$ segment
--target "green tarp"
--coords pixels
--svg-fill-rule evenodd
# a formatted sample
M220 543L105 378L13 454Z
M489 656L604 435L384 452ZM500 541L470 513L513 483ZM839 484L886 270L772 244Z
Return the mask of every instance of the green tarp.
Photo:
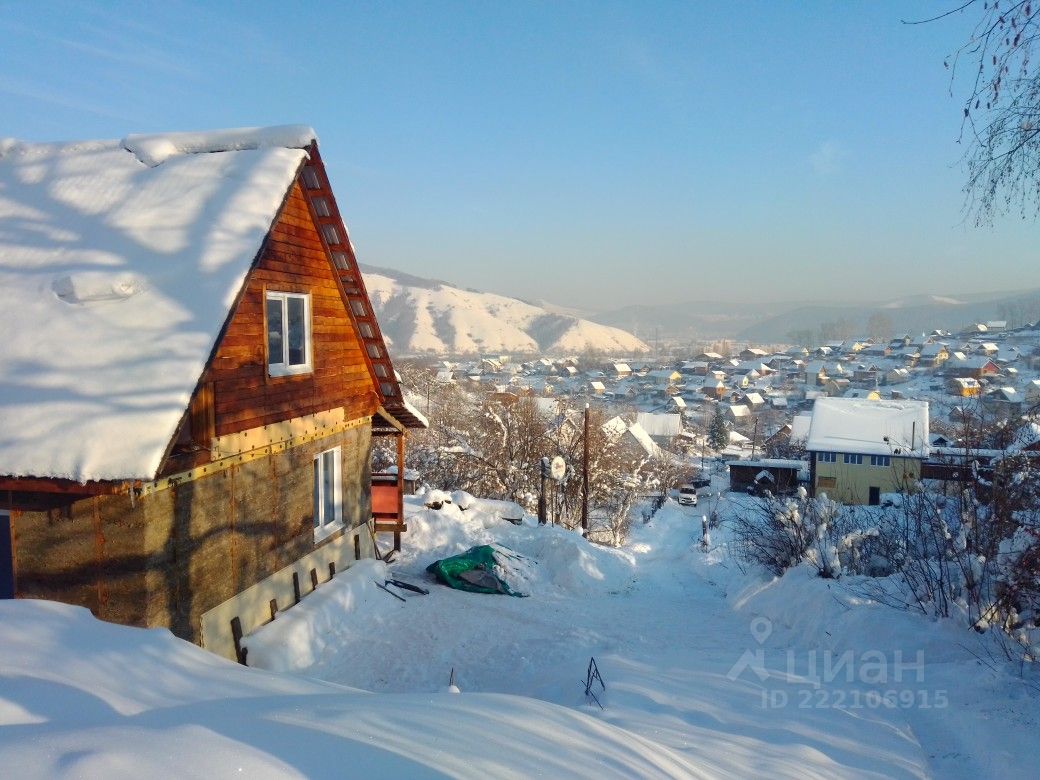
M427 571L433 573L440 582L454 589L480 593L499 593L523 598L526 594L516 592L499 576L495 572L496 565L495 548L489 545L474 546L462 554L437 561L427 567Z

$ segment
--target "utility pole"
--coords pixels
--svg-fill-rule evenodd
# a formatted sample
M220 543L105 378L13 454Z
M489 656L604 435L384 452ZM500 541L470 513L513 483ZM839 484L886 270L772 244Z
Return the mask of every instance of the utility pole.
M583 454L583 480L582 503L581 519L582 535L587 537L588 529L588 507L589 485L589 415L590 405L586 402L584 413L584 433L583 437L584 441Z
M752 443L752 454L751 456L752 460L755 458L757 441L757 435L759 420L756 416L754 427Z

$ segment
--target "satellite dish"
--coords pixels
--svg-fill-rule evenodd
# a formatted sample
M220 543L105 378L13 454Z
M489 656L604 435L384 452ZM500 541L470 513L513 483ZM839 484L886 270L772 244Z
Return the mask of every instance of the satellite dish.
M561 456L557 456L552 459L550 470L550 474L554 480L560 481L564 478L566 471L566 464L564 460Z

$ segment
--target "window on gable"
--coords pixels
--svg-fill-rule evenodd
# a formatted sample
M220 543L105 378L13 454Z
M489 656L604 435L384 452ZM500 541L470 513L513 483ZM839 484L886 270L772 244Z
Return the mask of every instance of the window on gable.
M311 201L316 213L320 217L330 217L331 213L328 202L324 197L314 197Z
M335 226L331 224L326 224L321 226L322 232L328 244L335 245L340 243L340 238L337 230Z
M275 292L266 292L266 306L268 349L268 371L271 376L282 376L311 372L311 347L310 296L306 294Z
M321 184L316 172L312 167L305 167L303 170L303 178L305 186L309 189L313 190L317 190L321 188Z
M337 447L320 453L315 457L313 468L314 475L313 498L313 520L315 541L319 541L343 526L341 472L341 448Z

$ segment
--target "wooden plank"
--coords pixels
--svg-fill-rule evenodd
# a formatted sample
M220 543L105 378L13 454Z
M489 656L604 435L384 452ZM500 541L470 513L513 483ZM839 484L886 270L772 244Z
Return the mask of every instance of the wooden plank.
M99 482L78 483L71 480L21 477L0 477L0 491L35 492L50 493L66 495L112 495L126 493L134 483L127 481Z

